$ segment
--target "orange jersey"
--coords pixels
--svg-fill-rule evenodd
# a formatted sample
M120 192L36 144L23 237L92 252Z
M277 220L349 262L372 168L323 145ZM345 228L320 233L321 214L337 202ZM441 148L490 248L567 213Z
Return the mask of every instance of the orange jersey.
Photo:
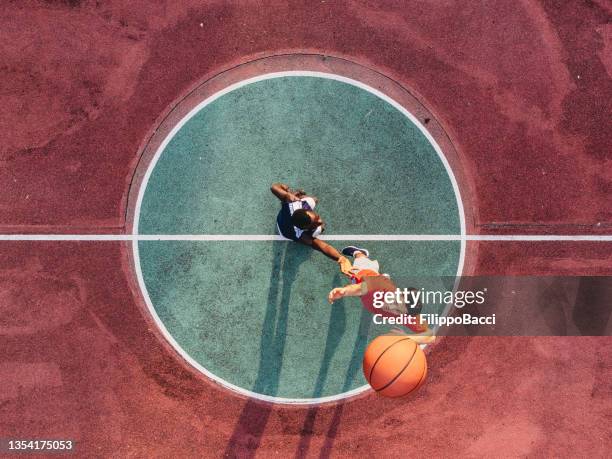
M374 307L374 292L394 292L397 288L387 276L383 276L372 270L365 269L356 273L353 277L355 283L365 283L367 289L360 297L362 303L366 309L374 314L380 314L387 317L395 317L401 313L388 309L393 309L397 310L397 308L378 308ZM428 329L427 325L412 324L402 324L406 327L416 333L425 333ZM368 284L366 277L382 277L381 282L372 282L369 284L379 284L374 286ZM408 308L403 304L404 313L407 313Z

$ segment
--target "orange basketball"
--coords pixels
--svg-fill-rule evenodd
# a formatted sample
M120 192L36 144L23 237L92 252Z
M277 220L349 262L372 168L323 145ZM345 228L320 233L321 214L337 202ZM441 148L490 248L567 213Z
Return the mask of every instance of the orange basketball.
M427 364L425 354L417 343L406 336L383 335L376 338L368 345L364 354L363 363L363 370L366 379L374 390L385 397L402 397L419 388L425 380L427 372Z

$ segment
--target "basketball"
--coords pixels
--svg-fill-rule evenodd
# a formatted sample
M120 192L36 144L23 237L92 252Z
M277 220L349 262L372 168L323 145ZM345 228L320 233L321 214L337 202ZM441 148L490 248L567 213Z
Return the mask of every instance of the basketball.
M425 354L417 343L406 336L383 335L376 338L368 345L364 354L363 363L364 376L372 388L378 393L387 397L402 397L418 389L424 382L427 372L427 364Z

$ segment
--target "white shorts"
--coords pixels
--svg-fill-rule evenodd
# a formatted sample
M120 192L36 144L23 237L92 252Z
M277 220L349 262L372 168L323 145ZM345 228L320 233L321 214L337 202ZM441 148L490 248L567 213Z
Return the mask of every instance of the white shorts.
M316 205L314 198L306 196L305 196L301 198L301 200L305 200L309 205L311 209L314 209Z
M380 269L379 262L375 260L372 260L366 257L359 257L355 258L352 264L353 267L352 271L355 273L366 269L374 271L380 274Z

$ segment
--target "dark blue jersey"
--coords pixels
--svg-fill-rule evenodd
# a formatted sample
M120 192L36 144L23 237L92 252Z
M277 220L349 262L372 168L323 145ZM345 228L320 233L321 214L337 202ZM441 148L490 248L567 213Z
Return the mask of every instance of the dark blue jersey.
M314 199L306 197L304 199L292 202L291 203L283 202L277 217L277 228L280 235L291 240L296 241L306 232L313 236L316 234L320 233L319 228L315 230L303 230L294 226L291 220L292 215L297 209L313 210L315 205Z

